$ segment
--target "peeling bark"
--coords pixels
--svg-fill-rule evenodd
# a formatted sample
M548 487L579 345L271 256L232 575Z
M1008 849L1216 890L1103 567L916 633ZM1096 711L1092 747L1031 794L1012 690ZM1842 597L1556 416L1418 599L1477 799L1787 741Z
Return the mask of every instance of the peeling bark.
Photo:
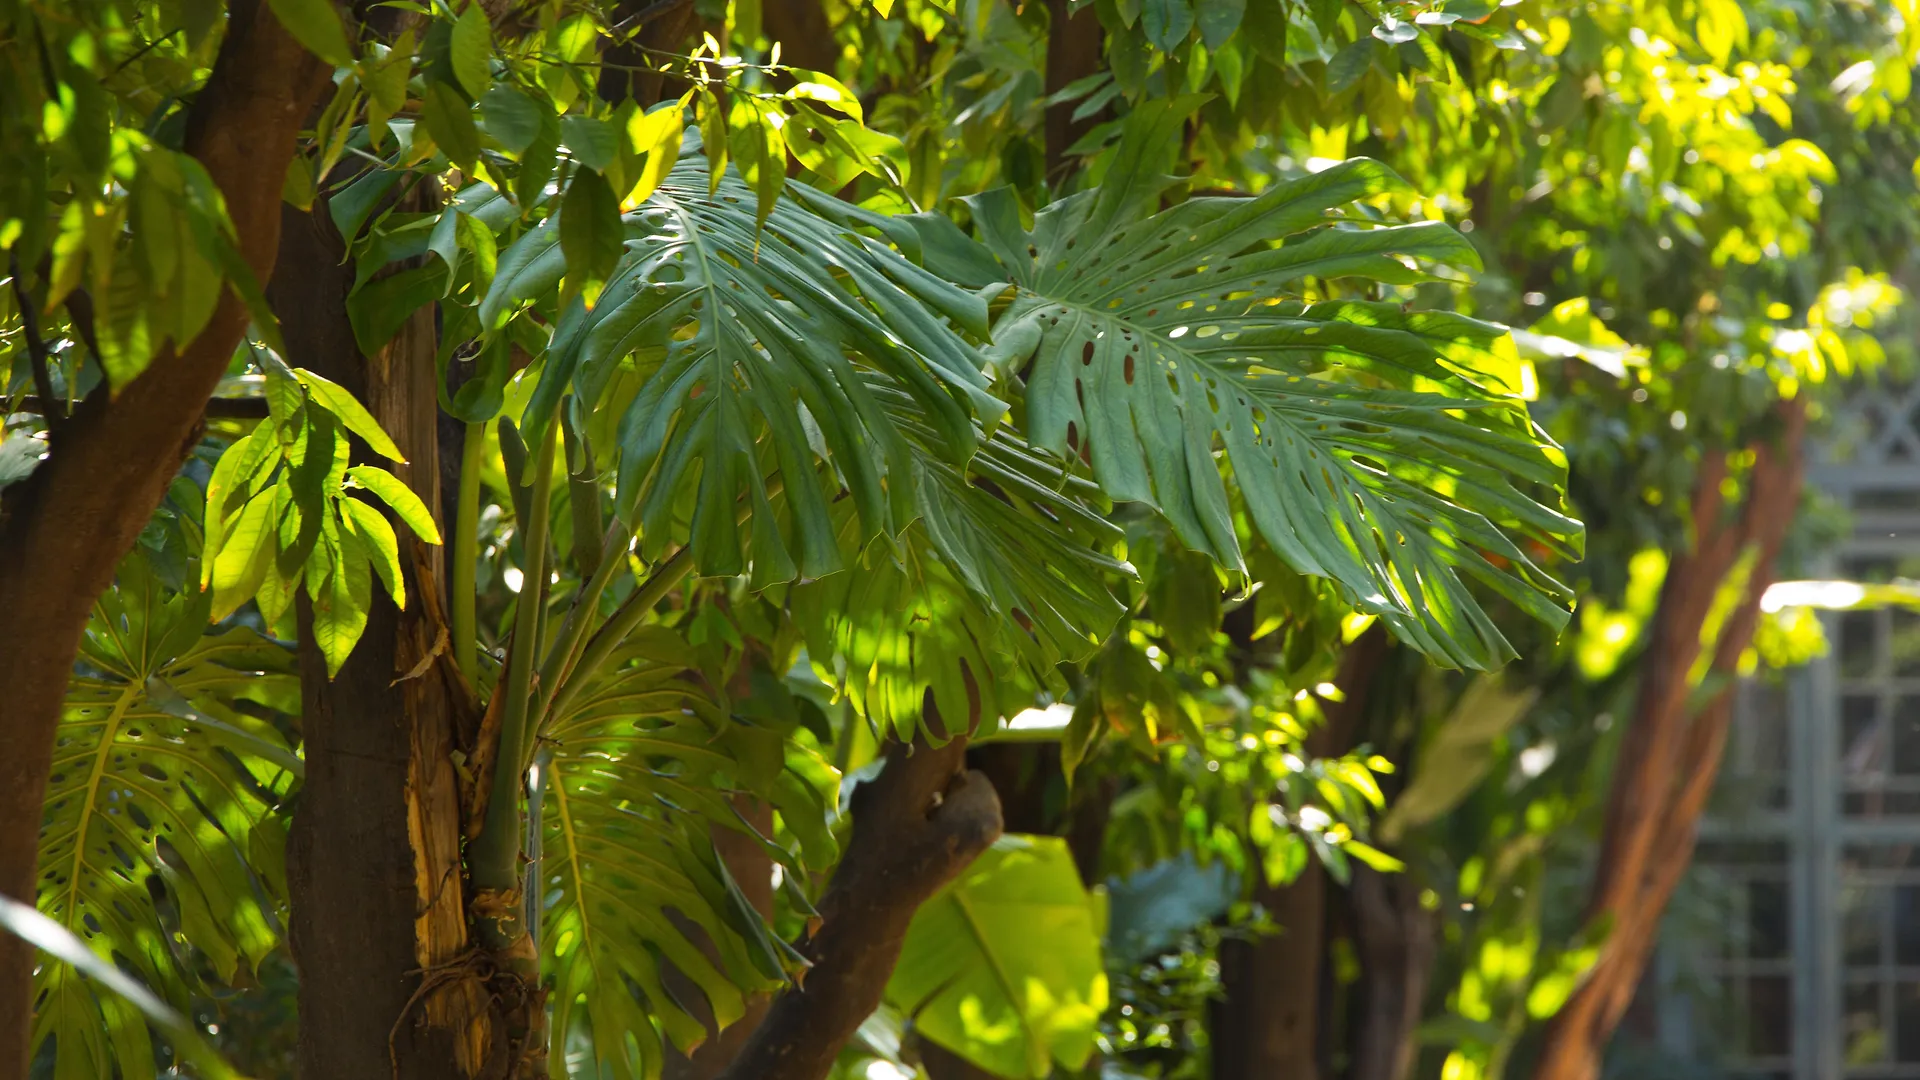
M54 738L69 673L92 605L110 583L114 569L147 522L180 464L198 441L203 412L249 322L244 305L228 291L198 337L178 352L162 354L116 398L96 391L62 424L59 444L29 479L8 489L0 513L0 682L8 691L0 697L0 893L33 904L39 827ZM225 200L241 257L264 280L276 261L282 180L303 122L331 74L297 45L259 2L235 4L214 70L189 111L184 149L203 164ZM31 1021L33 949L12 935L0 935L0 1074L25 1075Z
M332 681L303 624L301 652L305 746L308 774L290 839L291 945L301 972L299 1069L302 1076L472 1077L482 1075L494 1055L487 988L461 965L469 952L460 853L461 801L452 750L471 746L477 710L472 693L451 662L441 590L439 548L425 544L399 524L409 608L402 612L378 589L361 644ZM269 290L294 362L338 381L362 400L409 461L388 466L432 508L439 506L433 313L424 308L374 357L360 357L344 310L352 268L342 264L343 243L322 212L311 215L287 209L285 259Z

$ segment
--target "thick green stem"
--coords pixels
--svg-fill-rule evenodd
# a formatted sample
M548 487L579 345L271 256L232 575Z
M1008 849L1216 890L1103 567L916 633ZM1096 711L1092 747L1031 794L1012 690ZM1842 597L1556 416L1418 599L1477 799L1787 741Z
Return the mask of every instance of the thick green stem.
M540 445L522 528L524 575L506 673L496 692L507 694L502 704L502 721L487 814L481 832L470 848L472 879L477 891L494 894L503 900L520 889L521 873L522 829L520 811L522 773L525 769L534 662L543 612L540 600L547 575L547 552L555 439L551 430ZM507 938L523 932L516 905L502 903L492 906L493 916L482 920L483 932Z
M555 694L546 714L550 717L560 715L591 678L663 597L692 571L694 564L689 550L683 547L656 567L653 572L590 639L581 654L578 662Z
M600 597L626 561L627 547L630 537L624 524L617 521L607 529L600 543L601 554L592 577L585 582L575 596L551 646L547 649L540 671L541 703L534 714L536 730L543 725L556 692L572 670L582 641L599 607Z
M475 574L477 561L477 528L482 460L485 437L485 422L468 422L465 431L451 553L450 594L454 660L471 685L479 686L477 647Z

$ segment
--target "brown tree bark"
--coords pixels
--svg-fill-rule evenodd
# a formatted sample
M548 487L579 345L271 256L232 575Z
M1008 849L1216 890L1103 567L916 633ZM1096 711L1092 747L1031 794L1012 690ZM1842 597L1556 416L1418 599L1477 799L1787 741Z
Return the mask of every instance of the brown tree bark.
M1409 1080L1418 1050L1415 1038L1435 955L1437 918L1419 905L1420 883L1406 874L1385 874L1356 865L1347 895L1361 974L1357 987L1357 1009L1346 1043L1348 1058L1347 1080Z
M306 776L289 843L290 944L301 973L299 1071L303 1077L373 1076L453 1078L478 1075L493 1051L484 985L472 975L458 976L468 945L460 859L461 799L451 752L470 745L477 711L470 691L451 663L440 587L440 549L420 542L399 523L409 607L402 612L378 589L362 640L334 680L306 630L310 616L303 602L301 658ZM409 460L388 466L432 509L440 504L433 312L422 308L375 357L360 356L345 311L353 268L343 264L344 245L323 210L308 215L288 208L280 266L267 292L283 326L292 362L336 380L361 399Z
M0 687L0 855L0 892L32 904L41 808L66 681L90 610L157 505L178 466L199 439L202 413L248 324L246 308L229 291L200 335L180 351L163 355L116 397L96 391L62 425L48 457L29 479L9 489L0 514ZM235 3L217 61L189 113L185 150L201 162L224 197L241 255L258 278L265 280L276 259L281 185L303 121L328 81L328 70L298 46L260 3ZM10 935L0 935L0 1073L24 1075L31 1014L32 949Z
M956 737L943 746L890 744L885 770L853 792L853 836L819 906L822 921L800 950L814 963L802 982L778 996L723 1078L727 1080L822 1080L842 1047L879 1003L916 909L992 844L1002 831L1000 805L992 785L982 774L965 772L966 737Z
M1102 60L1103 35L1097 14L1089 4L1070 14L1072 0L1048 0L1049 27L1044 88L1049 97L1073 82L1099 71ZM1066 150L1095 125L1096 117L1075 121L1071 117L1081 102L1068 102L1047 107L1044 119L1045 175L1049 183L1061 183L1073 166L1066 160Z
M1254 941L1229 941L1221 944L1220 959L1224 999L1214 1005L1210 1019L1214 1080L1267 1080L1283 1076L1295 1080L1316 1080L1320 1075L1320 1009L1329 881L1320 864L1311 862L1297 879L1284 887L1256 886L1255 897L1269 911L1280 933ZM1333 682L1345 694L1342 702L1325 701L1326 722L1310 734L1306 748L1315 757L1337 756L1351 750L1367 706L1372 681L1387 654L1389 643L1383 627L1376 624L1347 647Z
M1664 909L1690 861L1696 827L1717 774L1731 712L1732 677L1758 623L1760 598L1773 579L1775 564L1798 502L1803 474L1801 453L1806 417L1803 397L1779 405L1777 436L1752 445L1756 460L1746 479L1746 501L1735 514L1727 514L1721 490L1729 468L1725 454L1712 459L1701 469L1693 499L1693 545L1671 559L1645 657L1634 713L1615 766L1586 921L1612 923L1600 957L1584 983L1549 1025L1535 1071L1536 1080L1594 1080L1609 1039L1627 1010L1651 952ZM1689 675L1702 651L1701 631L1720 587L1749 551L1753 559L1744 591L1714 643L1709 677L1722 676L1729 682L1696 713L1688 705L1695 686Z

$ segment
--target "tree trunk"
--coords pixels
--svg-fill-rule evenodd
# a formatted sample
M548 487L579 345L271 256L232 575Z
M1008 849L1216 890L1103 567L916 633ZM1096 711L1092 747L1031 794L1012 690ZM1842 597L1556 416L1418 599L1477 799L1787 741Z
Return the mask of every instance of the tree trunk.
M956 877L1002 833L1002 821L997 794L984 775L964 771L966 737L956 737L943 746L890 744L885 770L853 792L853 836L819 906L822 922L800 949L814 963L801 983L779 995L724 1077L728 1080L823 1080L844 1044L880 1002L915 911L938 890Z
M1731 712L1732 677L1758 623L1760 598L1773 578L1774 566L1798 502L1803 472L1801 449L1806 417L1804 399L1796 398L1778 406L1779 437L1753 445L1756 460L1746 480L1747 500L1734 520L1724 520L1721 486L1728 473L1725 454L1703 465L1693 499L1694 547L1671 559L1643 664L1635 710L1615 764L1587 923L1611 922L1599 960L1583 984L1548 1026L1535 1073L1536 1080L1595 1080L1609 1038L1627 1010L1653 947L1664 908L1690 862L1696 826L1717 774ZM1710 674L1728 681L1696 714L1688 706L1696 684L1690 674L1702 651L1702 631L1719 589L1750 551L1752 560L1741 597L1713 643Z
M1103 37L1102 28L1092 5L1083 5L1079 11L1069 13L1075 5L1069 0L1048 0L1049 22L1044 90L1049 97L1073 82L1101 70ZM1072 168L1065 151L1097 123L1096 116L1074 121L1071 115L1082 103L1075 101L1049 106L1044 116L1045 176L1049 184L1061 184Z
M1310 864L1294 882L1280 888L1259 884L1254 898L1267 909L1280 932L1252 941L1232 940L1221 943L1219 960L1224 997L1213 1005L1210 1017L1213 1080L1319 1080L1317 1055L1327 877L1318 863Z
M249 321L244 305L228 291L200 335L180 351L163 354L116 398L99 389L57 428L48 457L29 479L8 489L0 513L0 693L0 893L32 904L43 799L67 680L89 612L199 437L202 413ZM331 73L301 49L259 3L237 3L210 78L189 112L185 149L203 164L224 197L240 254L258 278L265 279L276 260L282 180L300 128ZM12 935L0 935L0 1074L24 1075L31 1027L33 950Z
M491 1052L485 987L458 966L468 951L460 858L461 798L450 752L470 747L476 711L471 692L450 663L437 552L399 526L409 605L403 612L377 589L363 639L332 681L308 632L310 608L302 601L303 726L307 774L289 843L292 950L301 973L299 1073L314 1080L343 1076L462 1077L479 1075ZM288 210L282 264L268 295L283 323L291 361L338 381L362 400L409 461L392 468L431 509L439 507L438 426L434 382L435 333L431 308L416 313L391 343L370 359L359 355L344 306L353 273L324 209L311 215Z
M1357 865L1347 893L1361 973L1357 996L1358 1012L1346 1042L1349 1064L1347 1080L1409 1080L1418 1050L1415 1039L1436 949L1436 916L1419 906L1420 883L1405 873L1388 875Z
M1231 941L1221 944L1220 959L1224 998L1213 1006L1210 1019L1214 1080L1315 1080L1319 1077L1320 1009L1329 881L1322 866L1312 862L1293 883L1277 889L1260 883L1254 896L1269 911L1281 932L1256 941ZM1346 648L1334 683L1345 694L1342 702L1325 701L1326 722L1310 734L1305 749L1316 758L1346 754L1354 744L1374 679L1390 646L1383 627L1377 623Z

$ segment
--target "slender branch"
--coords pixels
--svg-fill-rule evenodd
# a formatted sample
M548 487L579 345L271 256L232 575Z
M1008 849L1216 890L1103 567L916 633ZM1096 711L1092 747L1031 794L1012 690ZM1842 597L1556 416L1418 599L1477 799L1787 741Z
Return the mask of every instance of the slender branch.
M474 687L479 687L477 645L475 579L477 555L477 522L479 507L481 461L485 438L485 422L468 422L465 427L460 477L460 485L457 496L451 553L450 592L453 653L456 665Z
M56 398L53 392L50 374L48 349L40 333L36 303L25 288L16 251L9 256L11 281L17 304L31 364L34 383L42 407L39 411L48 418L49 424L55 431L52 437L57 437L57 429L67 416L65 403Z

